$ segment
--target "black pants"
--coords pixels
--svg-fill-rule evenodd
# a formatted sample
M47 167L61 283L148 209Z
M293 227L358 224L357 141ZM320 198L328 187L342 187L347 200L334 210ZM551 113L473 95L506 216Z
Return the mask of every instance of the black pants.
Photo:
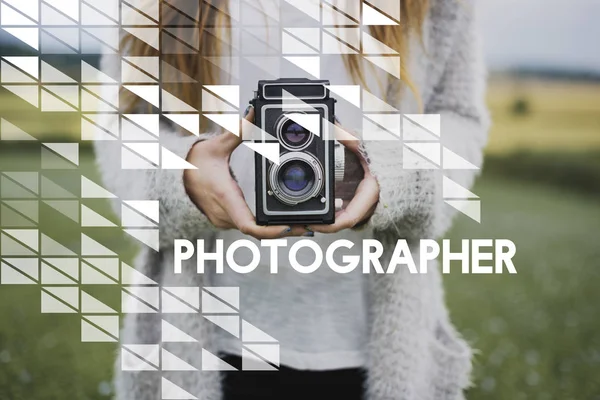
M334 399L363 400L364 376L364 371L360 369L347 369L322 371L298 370L282 366L276 371L241 371L241 358L235 356L227 355L222 359L240 370L224 372L223 383L223 400L330 400Z

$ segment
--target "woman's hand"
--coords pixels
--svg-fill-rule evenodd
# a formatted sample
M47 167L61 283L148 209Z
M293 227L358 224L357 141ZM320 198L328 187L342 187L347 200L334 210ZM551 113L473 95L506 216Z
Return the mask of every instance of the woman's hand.
M237 229L241 232L259 239L268 239L301 235L307 232L305 228L285 226L260 226L256 224L254 215L248 207L241 190L237 183L231 175L229 163L231 154L242 142L242 125L240 120L240 137L228 131L213 138L196 143L188 154L187 161L196 166L198 170L184 170L184 183L188 194L193 203L203 212L214 226L221 229ZM245 118L252 122L254 118L254 111L252 107Z
M326 233L335 233L345 229L353 228L367 221L374 212L379 200L379 186L377 181L370 171L368 164L359 148L359 141L354 138L342 129L340 125L336 121L336 126L339 127L336 137L338 138L338 142L345 146L351 153L354 157L346 157L346 162L348 166L345 170L345 183L336 186L336 195L340 194L345 201L345 195L342 191L352 190L356 183L356 175L362 173L362 177L350 202L340 211L336 213L335 223L330 225L311 225L307 228L315 232ZM358 162L362 170L356 165L350 164Z

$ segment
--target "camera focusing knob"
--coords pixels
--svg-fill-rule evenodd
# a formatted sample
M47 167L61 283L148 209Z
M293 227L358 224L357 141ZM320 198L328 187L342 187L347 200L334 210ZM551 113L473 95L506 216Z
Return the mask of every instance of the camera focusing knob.
M335 182L343 182L345 173L345 147L338 142L336 140L334 143L334 157L335 161L334 166Z

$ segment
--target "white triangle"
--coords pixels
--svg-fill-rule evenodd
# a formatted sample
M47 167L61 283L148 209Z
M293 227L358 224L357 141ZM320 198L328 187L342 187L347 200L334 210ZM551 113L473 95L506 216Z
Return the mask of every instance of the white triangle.
M364 31L362 34L362 48L363 54L370 54L381 55L394 54L397 56L398 52L373 37Z
M24 244L35 251L39 251L39 231L36 229L3 229L3 232L11 236L15 239Z
M285 0L285 1L312 18L320 23L320 2L317 0Z
M204 114L204 116L208 118L220 126L224 128L228 131L238 136L240 134L239 130L240 120L239 115L235 114Z
M163 348L161 354L161 367L162 371L197 371L197 369L188 363Z
M161 383L161 400L197 400L197 398L165 378L163 376Z
M18 270L2 262L0 268L0 284L7 285L23 285L21 284L35 285L38 283L29 277L25 275Z
M102 302L98 300L84 291L81 291L81 313L104 314L116 314L117 312Z
M358 23L354 20L345 16L344 14L333 9L332 7L325 3L323 3L322 12L322 26L339 25L358 25ZM336 3L340 1L336 0ZM337 8L337 4L335 4Z
M1 65L2 81L3 83L20 84L24 83L35 84L37 85L37 81L21 70L14 67L3 60L2 59Z
M85 263L81 263L81 284L102 285L110 285L118 283L112 280L105 275L101 273L97 270L91 267Z
M113 20L98 12L83 2L81 10L81 25L100 25L113 26L118 25L118 22Z
M478 170L479 168L452 151L445 147L444 146L443 153L443 169L449 169L472 170Z
M364 117L368 118L370 121L375 123L379 125L384 129L394 134L395 136L400 137L401 133L401 120L399 114L364 114Z
M44 262L41 262L41 283L44 285L60 285L65 284L70 285L77 284L77 282L63 274L59 272Z
M76 313L77 311L69 307L64 303L51 296L45 292L42 291L41 304L41 313Z
M123 87L135 94L156 107L159 107L159 85L146 85L142 86L138 85L123 85Z
M121 283L127 285L158 285L158 283L152 280L127 264L121 261Z
M304 43L299 40L291 35L283 31L282 36L282 54L318 54L318 52Z
M82 83L110 83L115 84L118 82L113 79L104 73L95 68L84 61L81 61L81 69Z
M35 56L16 56L14 57L2 57L2 58L20 69L24 71L36 79L39 79L39 57ZM3 79L4 82L4 76Z
M22 14L3 4L2 3L0 13L0 24L4 26L36 26L37 23L26 17Z
M39 50L39 28L11 28L5 27L1 28L18 39L22 41L36 50Z
M154 78L158 79L159 73L159 57L123 57L126 61L136 66Z
M67 75L44 61L42 61L42 79L41 79L43 83L77 83L76 81Z
M390 56L386 57L380 56L364 56L364 58L395 77L400 79L400 57L396 56Z
M3 258L2 261L6 263L10 264L10 266L36 280L40 279L39 278L39 260L36 258Z
M159 140L157 136L148 132L147 130L143 129L128 119L122 118L120 130L121 134L121 140L125 142L126 141L146 142Z
M7 85L3 85L3 87L24 100L35 107L39 107L39 91L38 86L21 86Z
M82 175L81 180L81 198L118 198L116 196L99 185Z
M200 114L162 114L167 118L185 129L198 137L200 133Z
M43 143L44 146L52 150L71 162L76 165L79 165L79 143Z
M167 91L163 89L162 92L162 112L197 112L197 110L181 100ZM203 89L203 96L205 92ZM203 102L203 108L204 106L204 100Z
M240 89L238 85L204 85L203 87L214 93L218 96L224 99L224 100L237 107L239 107L240 100L240 92L239 94Z
M169 313L171 314L188 313L198 313L198 311L192 308L188 305L184 303L177 298L164 291L162 293L161 313L165 314Z
M136 298L123 291L122 292L122 296L121 313L157 313L157 310L150 307L148 305L141 302Z
M53 239L49 237L42 233L42 244L41 248L42 248L41 254L45 256L78 256L75 253L63 245L59 243Z
M43 290L48 292L52 294L58 298L62 301L74 308L77 309L79 308L79 287L43 287Z
M403 169L422 170L435 170L439 169L439 167L423 157L419 154L412 151L405 146L403 149Z
M42 260L63 272L71 277L75 280L79 279L79 258L43 258Z
M82 118L81 123L81 140L86 141L114 141L119 139L102 129L98 126L90 122L84 118ZM85 105L85 96L90 96L83 92L82 101ZM86 110L86 106L82 106L82 110ZM107 104L106 107L110 107ZM98 106L96 109L99 110Z
M196 169L198 168L189 163L164 147L161 147L161 169L173 169L177 170L182 169Z
M70 104L73 108L78 108L79 104L79 87L75 85L45 85L42 87L46 90L42 92L43 97L47 90L48 91L60 99Z
M338 41L333 39L331 36L338 38L344 42L352 46L357 49L360 49L360 39L361 33L360 28L356 27L325 27L324 31L331 35L328 35L323 35L324 42L326 37L329 40L333 40L338 43Z
M418 125L412 121L407 118L403 118L402 123L402 132L404 141L438 142L440 141L440 137L433 134L420 125Z
M445 200L445 204L446 203L469 217L475 221L479 223L481 222L481 204L479 200Z
M437 165L441 165L441 145L438 143L412 143L404 142L405 146L406 146L420 155L426 158Z
M287 60L313 76L318 79L320 78L320 56L285 56L284 58Z
M93 257L95 258L84 258L83 261L88 264L110 276L113 280L118 281L119 277L119 259L115 257L103 257L99 258Z
M159 135L159 114L124 114L124 116L154 135L158 137Z
M359 108L361 107L361 89L360 85L331 85L326 87L327 88L347 101Z
M162 322L161 337L161 341L166 343L167 342L197 342L197 340L173 325L163 319Z
M362 17L362 25L398 25L398 23L389 18L372 7L367 4L363 2Z
M224 314L237 314L238 310L235 309L204 291L202 291L201 300L202 298L202 313L205 314L209 313Z
M238 338L240 337L240 319L238 315L232 316L215 316L205 315L204 317L211 322L225 330L225 331Z
M280 362L280 349L279 344L248 344L244 343L244 348L255 353L262 358L268 362L279 366Z
M258 371L276 371L277 369L262 359L258 357L253 353L249 351L244 347L242 350L242 369L245 371L251 371L249 370Z
M119 16L119 0L86 0L86 2L110 17L110 18L118 22Z
M138 227L136 228L145 227L154 228L158 226L153 222L138 213L134 211L130 208L123 205L121 207L121 226L129 228Z
M443 197L446 199L471 199L475 198L475 199L479 198L478 196L452 180L444 175L443 180Z
M157 50L159 49L159 28L141 28L123 27L123 29L152 47Z
M125 200L124 203L156 222L159 222L160 209L159 206L159 201L153 200L149 200L129 201Z
M111 336L100 330L95 326L84 320L81 320L81 341L84 343L98 343L113 342L117 342L117 339Z
M5 3L9 4L30 18L37 22L39 21L39 0L4 0Z
M99 316L85 315L82 317L103 329L115 337L118 337L120 328L119 323L119 316Z
M280 163L280 158L279 143L260 143L244 142L244 145L248 147L257 153L263 156L277 165L281 164Z
M303 42L305 42L316 50L320 49L320 28L285 28L283 29L298 38L301 38Z
M202 112L238 112L237 108L232 106L206 90L202 90Z
M363 112L398 112L398 110L387 103L366 90L363 90L362 95L363 95L362 102L362 106Z
M400 139L393 134L381 128L372 122L368 119L363 117L362 136L362 140L367 141L397 141Z
M156 251L159 251L159 233L158 229L124 229L123 231Z
M291 112L293 113L287 113L286 117L303 127L316 136L320 136L321 126L321 118L320 114L311 114L297 113Z
M44 0L49 4L74 20L79 22L79 0Z
M242 342L256 342L273 343L277 343L278 341L255 326L251 324L245 320L242 320Z
M208 287L206 286L202 289L215 295L216 297L232 306L237 309L241 308L240 307L239 302L239 297L240 287Z
M202 371L237 371L237 369L219 358L207 350L203 348L202 351Z
M152 83L156 83L156 80L140 71L140 70L123 61L121 68L121 77L122 83L129 84Z
M83 233L81 235L81 256L116 256L118 255L107 248L91 238Z
M120 365L122 371L157 371L157 368L146 361L141 359L133 354L129 351L123 349L121 352L121 367Z
M1 120L0 134L1 132L1 140L10 140L25 141L34 140L32 141L38 140L32 136L25 132L21 129L3 118Z
M159 145L156 143L123 143L123 145L135 152L137 154L148 160L154 164L159 165Z
M172 294L185 302L190 305L194 308L199 309L200 307L200 287L194 287L188 286L186 287L163 287L163 291L164 290Z
M406 122L411 122L425 129L436 136L440 137L441 133L441 118L440 114L404 114L402 119L408 121Z

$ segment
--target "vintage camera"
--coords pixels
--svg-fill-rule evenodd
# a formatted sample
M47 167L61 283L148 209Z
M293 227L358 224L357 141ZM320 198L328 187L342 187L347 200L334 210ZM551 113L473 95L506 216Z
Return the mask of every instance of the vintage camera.
M251 103L255 110L255 124L271 136L270 140L279 142L280 162L279 166L257 153L255 158L256 196L256 220L258 225L303 224L332 224L335 220L336 203L335 198L335 180L343 180L343 147L333 139L334 132L325 121L334 122L334 107L336 100L331 97L327 88L329 82L325 80L293 79L279 79L258 81L258 88ZM294 116L300 114L318 114L319 132L313 132L300 124ZM312 130L316 130L313 123Z

